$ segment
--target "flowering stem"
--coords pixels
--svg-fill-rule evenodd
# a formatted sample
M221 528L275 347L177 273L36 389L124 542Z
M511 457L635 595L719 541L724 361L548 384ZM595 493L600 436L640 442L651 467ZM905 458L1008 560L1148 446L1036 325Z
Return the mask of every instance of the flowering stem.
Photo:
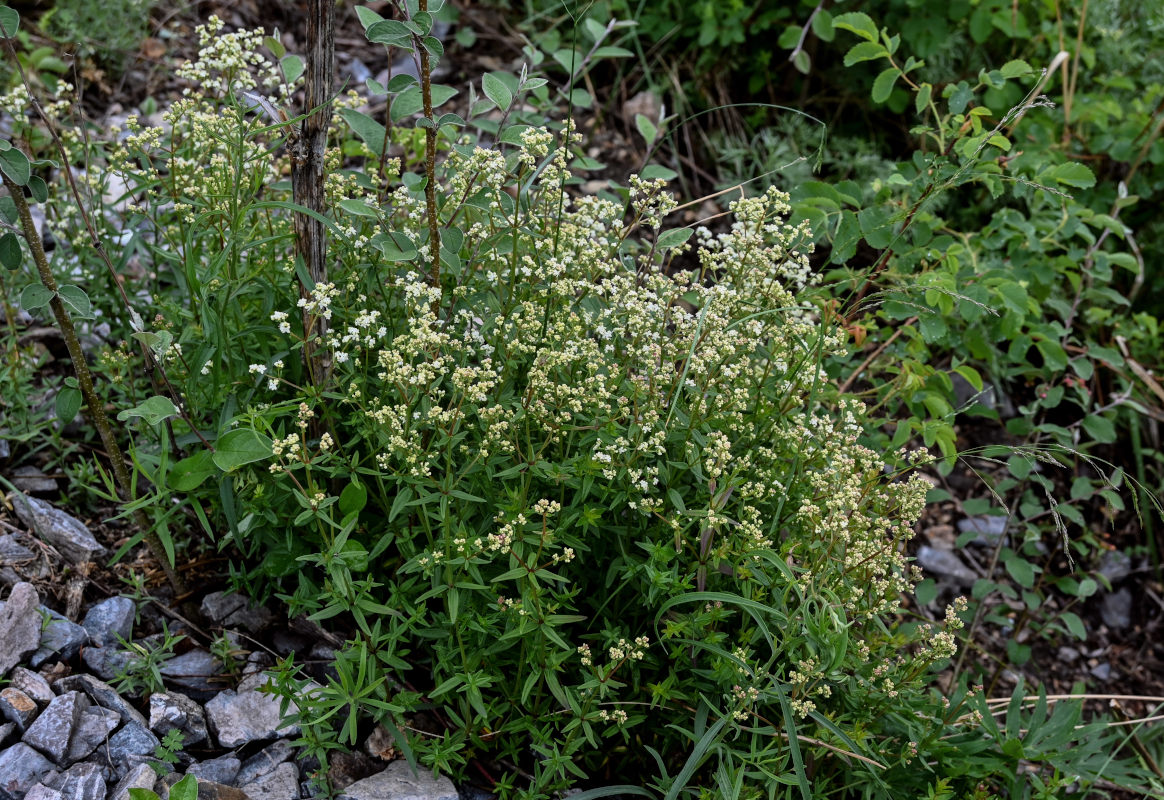
M117 485L125 496L133 498L132 482L121 450L114 435L102 401L96 393L92 377L72 320L59 295L57 285L22 189L5 174L0 173L4 184L16 207L26 242L32 255L42 284L53 294L49 303L66 344L81 393L109 458ZM157 534L153 529L142 510L134 511L134 519L144 533L144 540L151 552L160 563L175 593L182 594L184 588Z

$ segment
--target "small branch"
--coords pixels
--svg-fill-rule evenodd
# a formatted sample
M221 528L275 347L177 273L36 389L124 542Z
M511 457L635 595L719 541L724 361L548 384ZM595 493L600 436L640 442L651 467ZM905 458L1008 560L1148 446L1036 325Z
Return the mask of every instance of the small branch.
M425 157L426 184L425 193L431 252L430 281L434 287L440 288L440 248L439 227L437 214L435 162L436 157L437 135L433 110L431 88L431 68L428 52L419 36L413 38L420 64L421 84L424 116L430 124L425 129L426 138ZM420 13L427 13L428 0L418 0Z

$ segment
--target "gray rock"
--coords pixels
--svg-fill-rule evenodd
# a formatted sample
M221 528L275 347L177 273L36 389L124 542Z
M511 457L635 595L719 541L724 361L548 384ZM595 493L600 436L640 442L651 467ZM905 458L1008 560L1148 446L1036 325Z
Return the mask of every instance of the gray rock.
M1105 624L1114 630L1121 630L1130 626L1133 600L1132 594L1126 586L1113 593L1105 594L1101 604L1101 616Z
M106 792L106 784L101 769L98 765L90 763L80 763L72 766L66 771L55 777L42 781L47 785L59 791L65 800L105 800Z
M23 743L18 743L0 752L0 800L22 800L30 789L44 777L54 771L54 765L33 748Z
M129 789L136 788L153 791L158 777L151 765L142 763L133 767L121 778L108 795L109 800L129 800Z
M124 673L133 659L133 655L130 651L112 647L88 647L81 651L81 658L83 662L91 671L105 680L112 680Z
M70 740L90 702L84 694L74 691L57 696L27 729L23 737L25 743L37 749L62 766L66 764Z
M245 761L236 776L235 784L240 786L254 782L260 778L269 774L279 765L288 761L293 756L293 748L287 740L281 739L269 745Z
M92 561L107 551L97 542L86 526L74 517L44 501L14 491L9 498L17 515L38 537L51 544L70 562L76 564Z
M116 766L123 764L132 766L142 762L140 758L135 760L131 757L149 756L151 759L155 750L160 744L159 740L143 725L135 723L126 723L119 731L110 738L107 744L99 750L102 761L108 756L108 761Z
M1131 557L1122 550L1113 550L1103 554L1098 570L1109 582L1114 583L1130 575L1134 569Z
M69 744L67 760L74 763L83 759L92 753L105 741L121 722L120 715L115 711L98 706L91 706L83 714Z
M1110 662L1101 662L1089 670L1090 674L1100 681L1108 682L1118 675L1114 671Z
M201 610L204 617L213 623L226 627L242 628L253 634L259 632L269 626L275 617L270 610L253 604L246 598L238 594L220 591L209 594L202 601Z
M27 465L15 468L11 472L11 483L18 489L24 492L47 493L55 492L58 488L56 480L47 476L35 466Z
M208 733L203 709L197 703L183 695L175 693L156 692L150 696L149 711L149 728L157 735L161 737L171 730L178 730L182 732L184 746L194 745L205 740Z
M170 659L159 670L168 684L202 692L215 691L220 685L211 680L222 673L222 668L217 659L205 649L197 648Z
M432 773L422 769L415 774L405 760L393 761L383 772L356 782L347 787L340 796L341 800L345 798L353 800L458 800L457 790L447 777L433 778Z
M30 788L25 796L25 800L64 800L64 796L59 790L49 787L42 783L37 783Z
M16 735L20 732L15 723L7 722L0 725L0 747L6 746L11 740L20 738Z
M107 684L89 675L79 674L58 679L54 684L59 692L82 691L96 704L117 712L124 723L135 723L145 730L148 726L144 716L137 709L121 698L117 691Z
M107 599L91 607L83 619L81 624L89 634L91 641L100 646L114 646L119 644L121 640L130 641L136 614L136 606L133 600L119 595Z
M20 542L16 535L6 534L0 537L0 561L6 564L14 565L25 564L35 560L37 556L33 551Z
M205 708L209 725L219 744L225 748L234 748L250 742L276 738L280 736L296 736L300 727L283 723L280 713L280 701L275 697L263 694L256 690L243 691L225 690L217 695L207 703ZM297 713L297 708L291 703L287 713Z
M249 783L239 786L252 800L299 800L300 794L299 790L298 771L295 765L288 763L281 763L272 772Z
M38 650L29 658L29 663L34 669L52 658L57 657L66 661L72 659L88 641L88 634L86 630L57 612L42 607L42 611L47 613L50 618L47 625L42 630Z
M51 702L55 695L47 680L40 674L21 666L16 666L8 678L11 686L20 690L42 707Z
M211 782L199 782L198 787L198 800L249 800L246 794L237 788Z
M16 725L20 731L24 731L31 725L39 711L37 704L22 690L9 686L0 691L0 713L3 717Z
M41 626L41 617L39 613L39 597L33 585L24 581L14 585L8 599L0 610L0 677L37 650L40 644Z
M213 759L193 764L187 769L187 773L195 775L199 779L225 785L234 785L241 766L240 760L233 755L229 754Z
M921 545L918 550L916 560L926 571L930 572L959 584L969 586L977 580L977 576L951 551L934 548L928 545Z
M978 535L972 540L978 544L991 545L996 543L1005 534L1009 517L997 515L981 515L962 519L957 522L957 527L960 533L974 533Z

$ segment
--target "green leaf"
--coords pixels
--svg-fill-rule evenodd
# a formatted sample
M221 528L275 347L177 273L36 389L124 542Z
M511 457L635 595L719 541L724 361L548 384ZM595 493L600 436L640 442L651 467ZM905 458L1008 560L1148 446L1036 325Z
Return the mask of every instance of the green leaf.
M43 178L34 175L30 177L28 184L33 200L37 203L43 203L47 201L49 194L47 185Z
M1025 588L1029 588L1034 585L1035 577L1035 570L1034 566L1024 559L1018 556L1012 556L1004 562L1007 571L1015 581Z
M7 6L0 6L0 26L2 26L3 34L8 38L15 36L19 29L20 17L17 11Z
M340 110L340 114L355 134L361 139L376 153L381 153L386 143L386 128L371 117L352 109L345 108Z
M833 17L833 27L847 30L871 42L876 42L878 38L878 28L870 17L862 12L850 12Z
M141 418L151 425L157 425L165 419L179 415L179 410L169 398L162 396L153 396L133 408L124 410L118 414L118 420L123 421L133 418Z
M656 244L657 248L661 250L672 249L685 243L693 234L694 230L690 228L679 228L665 231L659 235Z
M228 472L240 466L271 457L273 441L262 433L249 429L239 429L230 431L219 437L213 458L214 464L224 471Z
M1080 617L1076 614L1072 612L1063 612L1060 616L1060 618L1072 636L1081 641L1085 641L1087 637L1086 627Z
M927 108L932 96L932 86L928 83L922 83L917 92L915 98L915 110L919 115Z
M14 146L4 151L0 152L0 171L16 184L22 186L28 183L31 173L29 158L21 151Z
M187 492L195 489L218 471L213 462L213 453L209 450L202 450L175 463L171 468L167 476L167 482L174 491Z
M303 74L305 67L303 59L296 55L288 55L280 59L280 64L287 84L294 84L297 79Z
M407 46L414 32L403 22L397 20L381 19L368 25L365 31L366 38L371 42L397 46Z
M656 139L658 134L657 126L647 117L640 113L634 115L634 123L638 131L643 137L648 147L652 146Z
M339 507L344 516L352 513L361 511L366 505L367 501L367 490L360 482L353 481L347 485L341 493L339 499Z
M19 238L13 232L5 232L0 238L0 264L9 270L15 271L20 268L22 261L23 253Z
M58 293L62 301L74 316L84 319L90 318L92 314L92 307L89 297L81 288L74 285L65 285L58 288Z
M385 259L392 262L409 261L415 258L417 254L416 246L404 232L391 232L374 237L373 241L380 249Z
M512 102L513 98L512 93L503 81L495 75L491 73L485 73L482 77L482 88L485 95L502 111L508 110Z
M64 387L58 393L55 400L55 410L57 418L62 424L68 424L75 418L82 404L82 393L77 389L69 387Z
M814 34L823 41L830 42L835 38L835 29L834 18L830 12L818 6L817 14L812 18L811 25Z
M188 774L171 787L169 795L171 800L198 800L198 784L197 779L194 775Z
M847 52L844 58L844 65L847 67L864 61L875 60L889 55L887 49L882 45L875 41L868 41L856 44Z
M1004 78L1010 79L1030 74L1033 72L1031 66L1025 61L1017 59L1009 61L1002 66L999 71Z
M21 292L20 305L23 310L30 313L49 304L54 294L46 288L43 284L35 283L28 286Z
M394 124L423 110L423 99L420 86L412 86L400 93L392 102L390 112L390 118ZM452 87L441 85L433 85L431 89L432 107L435 109L456 95L459 91Z
M383 17L368 7L361 5L356 5L355 10L358 18L366 32L369 27L377 22L382 21Z
M1054 167L1041 174L1042 179L1048 179L1077 188L1085 189L1094 186L1096 182L1095 176L1089 167L1077 162L1068 162Z
M1105 444L1114 442L1116 439L1116 434L1114 424L1107 418L1092 414L1085 417L1082 421L1082 426L1092 440L1096 442Z
M811 72L811 59L806 50L800 50L794 54L792 61L794 68L801 73L806 75Z
M279 60L286 54L286 48L279 39L274 36L265 36L262 41L264 46Z
M344 210L354 215L378 219L380 215L379 211L361 200L350 198L338 201L337 205Z

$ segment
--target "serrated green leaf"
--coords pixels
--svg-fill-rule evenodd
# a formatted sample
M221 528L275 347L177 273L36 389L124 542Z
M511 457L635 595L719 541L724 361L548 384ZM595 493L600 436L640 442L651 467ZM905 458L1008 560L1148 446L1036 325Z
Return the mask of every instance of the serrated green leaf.
M927 108L932 96L932 86L928 83L922 83L918 91L915 96L915 110L919 115Z
M891 67L882 71L874 81L871 93L871 99L876 103L884 103L889 97L897 80L901 75L901 70L896 67Z
M1068 162L1052 168L1041 175L1044 179L1048 178L1057 182L1077 188L1085 189L1094 186L1096 182L1095 174L1086 165L1076 162Z
M833 17L833 27L848 30L871 42L878 41L878 28L870 17L862 12L849 12Z
M888 51L884 46L875 41L867 41L856 44L848 51L844 57L844 65L847 67L862 62L877 59L888 56Z
M264 434L250 429L236 429L221 435L216 443L213 458L214 464L224 471L228 472L240 466L271 457L273 441Z

